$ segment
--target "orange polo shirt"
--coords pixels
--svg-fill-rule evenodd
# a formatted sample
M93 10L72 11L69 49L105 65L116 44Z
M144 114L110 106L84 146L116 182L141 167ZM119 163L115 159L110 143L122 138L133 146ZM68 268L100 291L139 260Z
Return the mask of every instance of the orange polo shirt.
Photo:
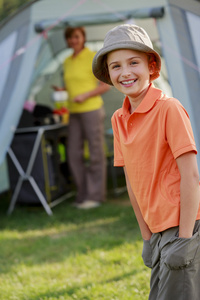
M175 159L182 154L191 151L197 152L189 117L186 111L178 100L174 98L170 98L162 94L161 90L155 88L151 85L144 99L132 114L129 113L130 105L128 97L125 98L122 108L118 109L112 116L112 124L114 136L114 166L125 166L127 171L132 190L136 198L144 219L152 232L160 232L169 228L179 225L180 209L180 174ZM200 219L200 209L197 218Z

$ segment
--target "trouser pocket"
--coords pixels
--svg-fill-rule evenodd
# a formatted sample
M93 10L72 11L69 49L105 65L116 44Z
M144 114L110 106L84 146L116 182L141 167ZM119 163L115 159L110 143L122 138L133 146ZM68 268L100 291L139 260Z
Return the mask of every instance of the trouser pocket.
M150 244L150 240L143 240L143 246L142 255L143 261L146 266L150 268L152 268L152 249Z
M173 237L168 245L164 262L167 267L172 270L184 269L185 268L189 266L194 260L199 248L199 232L197 232L190 238L185 238Z

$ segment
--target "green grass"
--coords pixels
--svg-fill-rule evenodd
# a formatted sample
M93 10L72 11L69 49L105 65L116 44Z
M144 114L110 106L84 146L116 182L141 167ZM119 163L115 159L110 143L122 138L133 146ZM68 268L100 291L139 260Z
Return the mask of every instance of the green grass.
M42 208L30 208L17 206L11 216L7 216L8 201L1 197L0 206L0 299L7 300L52 300L56 299L63 300L73 299L80 300L148 300L150 271L143 264L141 256L142 242L136 219L126 194L116 199L109 197L106 203L101 207L88 211L81 211L71 206L71 199L53 208L53 216L49 217Z

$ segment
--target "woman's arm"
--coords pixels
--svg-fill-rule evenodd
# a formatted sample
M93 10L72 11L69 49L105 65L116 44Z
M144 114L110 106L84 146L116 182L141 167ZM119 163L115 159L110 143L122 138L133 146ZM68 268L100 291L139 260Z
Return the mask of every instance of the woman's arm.
M87 92L79 95L74 98L74 102L82 102L89 98L99 95L100 95L106 92L110 89L110 86L102 82L99 82L98 86L93 90Z
M181 178L180 187L180 216L179 233L179 237L185 238L189 238L192 236L195 222L199 206L200 196L199 180L199 176L197 164L196 155L194 152L188 152L178 157L176 160L179 170Z
M66 88L64 87L59 87L54 85L50 86L56 91L66 91Z
M131 187L130 183L126 170L125 166L124 169L124 171L125 175L127 188L130 200L135 214L139 225L142 237L145 240L149 240L151 237L152 233L149 228L145 221L144 220L139 207L136 199Z

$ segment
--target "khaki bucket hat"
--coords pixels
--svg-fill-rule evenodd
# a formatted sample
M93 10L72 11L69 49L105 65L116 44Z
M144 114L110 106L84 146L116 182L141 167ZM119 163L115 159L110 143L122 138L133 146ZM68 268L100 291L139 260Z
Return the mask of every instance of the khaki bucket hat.
M107 68L105 64L104 59L105 55L112 51L122 49L130 49L139 51L147 53L151 53L154 54L155 59L157 67L155 72L150 76L150 80L152 81L159 77L160 73L161 65L161 60L160 56L154 49L151 41L148 35L144 29L136 25L128 24L124 24L115 27L108 32L105 37L103 47L98 51L94 57L92 65L93 72L96 78L108 84L112 85L112 82L110 80Z

